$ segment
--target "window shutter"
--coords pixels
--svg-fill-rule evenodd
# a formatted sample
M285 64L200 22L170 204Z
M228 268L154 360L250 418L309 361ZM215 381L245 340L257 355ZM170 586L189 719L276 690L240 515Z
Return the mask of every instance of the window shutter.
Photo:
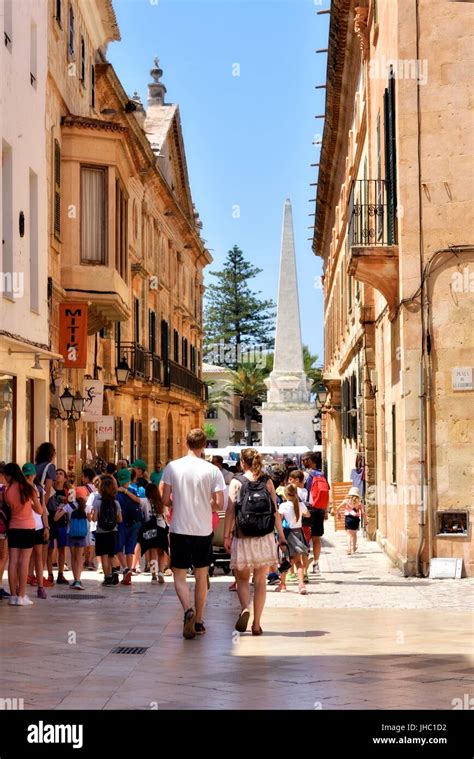
M53 222L54 230L54 235L58 238L60 237L61 227L61 189L60 185L61 181L61 150L59 142L55 138L54 145L54 218Z
M342 385L342 437L347 439L348 435L348 380L344 378Z
M394 245L396 238L397 176L396 165L395 98L395 80L392 75L389 80L388 87L385 91L384 96L384 132L385 166L387 206L387 242Z

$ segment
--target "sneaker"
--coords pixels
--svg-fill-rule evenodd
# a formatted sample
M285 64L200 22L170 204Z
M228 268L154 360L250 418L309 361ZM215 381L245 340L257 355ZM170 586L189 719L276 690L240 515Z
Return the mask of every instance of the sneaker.
M286 584L282 583L281 583L276 587L275 588L275 592L286 592L287 590Z
M164 572L163 574L166 576L172 576L172 570L169 568L167 568Z
M38 587L37 590L37 597L41 599L47 599L47 594L44 588L45 587Z
M9 605L16 606L18 605L18 596L10 596L8 603Z
M52 587L55 584L53 574L48 574L48 581L51 585Z
M65 585L69 585L69 581L65 578L63 574L58 574L57 581L56 579L56 584L61 585L59 584Z
M81 581L77 581L76 584L76 589L79 590L84 590L84 586L82 585Z
M276 586L280 585L281 580L277 577L275 578L273 578L269 579L267 584L270 586Z
M33 582L37 579L34 576L30 575L28 575L27 578L27 584L29 585L33 585Z
M119 576L116 575L112 576L105 576L102 585L106 586L110 586L115 585L118 583L118 577ZM117 582L114 581L116 576L117 578Z
M291 572L290 571L287 575L286 579L287 583L293 583L297 582L297 575Z
M307 595L307 590L304 584L300 584L298 589L299 593L299 594L303 595Z
M319 562L317 561L316 560L313 564L312 572L315 573L320 573Z
M114 571L111 577L111 585L118 585L120 581L119 573Z
M33 601L27 596L26 595L22 597L18 597L17 605L20 606L28 606L33 605Z
M151 579L151 583L154 584L158 584L158 579L157 575L152 575Z
M195 637L196 633L195 628L195 614L194 609L191 608L186 611L184 615L183 630L183 637L187 639L191 639Z
M124 572L123 577L121 583L125 585L131 585L132 581L132 570L128 569Z
M311 581L309 581L309 577L307 572L304 573L304 578L303 582L306 584L307 584Z
M163 574L162 572L158 572L157 578L159 584L163 584L165 583L165 579Z
M202 635L206 633L206 629L203 622L196 622L195 625L195 633L198 635Z
M95 568L94 564L91 564L87 567L88 571L96 571L96 566Z
M101 564L98 570L97 570L99 574L103 574L103 568Z
M10 598L10 593L9 593L2 588L0 588L0 599L3 598Z
M43 578L43 587L51 587L55 585L54 580L52 581L51 582L49 578Z
M147 562L145 565L144 571L143 569L143 574L150 574L151 572L150 566Z

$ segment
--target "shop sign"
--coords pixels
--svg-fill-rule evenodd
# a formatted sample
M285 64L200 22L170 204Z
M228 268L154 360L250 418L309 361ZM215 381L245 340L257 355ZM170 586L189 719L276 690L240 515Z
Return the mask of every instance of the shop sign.
M86 368L87 362L87 331L88 309L87 304L81 303L61 303L59 307L59 352L64 358L64 368Z
M97 441L101 441L114 440L114 416L108 416L110 415L102 417L96 421L96 436Z
M82 416L83 421L98 421L103 415L103 406L104 384L102 381L85 379L83 382L83 396L85 400L84 410Z

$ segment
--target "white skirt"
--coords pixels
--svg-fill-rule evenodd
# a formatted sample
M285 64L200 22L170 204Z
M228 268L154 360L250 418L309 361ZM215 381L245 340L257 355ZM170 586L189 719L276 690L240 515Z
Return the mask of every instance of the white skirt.
M251 570L278 564L277 549L273 532L267 535L259 537L238 538L234 538L232 543L230 567L237 570L250 569Z

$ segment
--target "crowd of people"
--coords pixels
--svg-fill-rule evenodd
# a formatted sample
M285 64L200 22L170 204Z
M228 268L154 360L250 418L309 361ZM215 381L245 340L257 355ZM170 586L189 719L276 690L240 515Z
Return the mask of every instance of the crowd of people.
M209 568L213 563L213 535L222 515L225 547L234 579L228 589L236 591L241 608L234 629L244 634L250 619L250 598L253 585L253 608L252 635L262 635L261 621L268 584L278 592L287 592L287 583L296 582L300 595L307 595L308 569L318 572L322 537L329 506L329 485L321 467L320 455L312 452L301 458L301 469L291 460L278 464L267 464L253 447L242 449L239 461L228 467L219 455L205 461L207 439L202 429L196 428L187 434L187 455L163 466L158 462L151 473L142 459L106 464L99 472L86 465L78 481L57 465L54 445L46 442L39 446L33 462L0 464L0 596L13 606L30 606L34 603L26 591L27 585L35 587L38 599L47 599L47 587L66 584L74 591L84 591L82 576L88 569L102 572L104 586L130 585L134 575L149 571L152 583L164 584L166 574L173 575L174 587L184 613L183 634L186 639L205 634L204 616L209 585ZM358 489L353 487L339 509L344 509L349 553L356 551L357 531L364 513ZM1 587L7 559L9 592ZM188 574L194 574L194 604L191 600ZM72 579L66 579L65 571L72 573Z

